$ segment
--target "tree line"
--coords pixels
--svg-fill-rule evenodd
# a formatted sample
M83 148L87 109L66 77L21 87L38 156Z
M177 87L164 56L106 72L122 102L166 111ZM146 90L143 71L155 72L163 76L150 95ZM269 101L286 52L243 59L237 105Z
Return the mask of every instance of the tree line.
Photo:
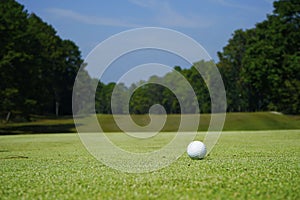
M256 24L254 28L246 30L236 30L228 43L218 55L220 60L218 66L226 86L228 105L228 111L262 111L273 110L292 114L300 113L300 18L300 1L296 0L282 0L274 2L274 10L272 14L268 15L266 20Z
M282 0L274 2L274 10L272 14L268 15L266 20L255 25L255 27L247 30L240 29L235 31L222 52L218 52L219 61L217 66L222 76L226 90L227 102L227 111L232 112L277 111L290 114L300 114L300 6L300 2L296 0ZM167 113L180 113L180 107L173 93L168 89L156 84L145 85L136 90L136 86L134 84L128 88L119 83L118 87L122 88L123 94L118 94L124 97L129 93L134 90L129 107L130 112L138 114L148 113L151 106L158 103L164 106ZM205 65L210 65L212 61L206 62L202 61L197 63L189 69L182 69L178 66L173 69L179 72L188 80L195 90L201 112L210 112L211 107L209 92L200 74L197 72L196 67L205 67ZM96 105L96 111L100 113L111 113L111 96L115 83L106 84L101 83L97 90L98 103ZM180 91L180 85L173 76L171 72L163 77L150 77L149 83L153 79L160 79L173 82ZM126 111L118 109L120 113ZM189 113L193 113L192 109Z
M27 117L31 114L46 115L72 115L72 91L75 78L78 71L83 62L78 46L73 41L60 39L53 27L34 14L26 11L23 6L13 0L1 0L0 9L0 110L1 116L20 115ZM292 114L300 114L300 4L298 0L282 0L274 2L274 12L268 15L266 20L256 24L254 28L243 30L236 30L222 51L218 53L219 60L217 66L222 76L225 85L228 111L233 112L256 111L277 111ZM119 105L123 105L122 100L132 94L128 107L130 113L141 114L148 113L152 105L161 103L167 113L181 113L180 105L173 91L158 84L149 84L137 83L128 87L123 84L110 83L106 84L98 80L93 80L87 77L91 81L97 81L98 85L95 96L95 109L97 113L112 113L111 98L114 87L118 88L116 95L118 95ZM200 61L187 69L183 69L179 66L174 67L174 71L167 74L163 77L154 76L144 83L164 80L166 83L176 85L176 91L184 96L184 89L176 78L175 72L182 74L194 89L201 112L211 112L210 97L207 87L197 68L213 65L212 61ZM126 106L120 106L112 109L124 114ZM193 105L187 98L186 103L191 105L187 113L194 113Z
M0 80L0 113L8 118L11 113L25 117L29 117L30 114L46 115L51 114L64 115L72 113L72 94L73 84L78 70L82 62L81 53L75 43L69 40L64 40L59 37L53 27L45 22L35 14L27 12L22 5L13 0L1 0L0 7Z
M128 87L123 83L111 83L107 84L99 83L96 92L96 103L95 108L97 113L104 113L111 114L113 109L114 113L122 114L127 113L138 114L143 114L148 113L150 108L155 104L159 104L164 107L166 113L170 114L185 113L195 113L197 109L192 95L185 85L185 79L190 84L195 93L200 111L206 113L210 112L211 108L210 101L210 95L207 86L197 68L200 67L204 67L208 69L215 66L214 61L199 61L193 65L190 69L183 69L179 66L174 67L173 71L168 73L162 77L152 76L146 81L142 81L135 83ZM159 114L163 112L163 111L159 109L153 112ZM113 96L117 100L111 104ZM129 97L129 106L125 100ZM179 99L180 98L184 108L181 107ZM179 72L183 77L179 76Z

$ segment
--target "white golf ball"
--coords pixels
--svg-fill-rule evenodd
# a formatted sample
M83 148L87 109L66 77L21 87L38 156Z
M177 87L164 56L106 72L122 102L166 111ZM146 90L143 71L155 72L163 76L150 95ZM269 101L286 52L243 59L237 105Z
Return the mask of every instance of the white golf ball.
M190 158L195 159L203 159L205 157L206 153L207 153L205 144L200 141L194 141L190 143L187 148L187 154L188 154Z

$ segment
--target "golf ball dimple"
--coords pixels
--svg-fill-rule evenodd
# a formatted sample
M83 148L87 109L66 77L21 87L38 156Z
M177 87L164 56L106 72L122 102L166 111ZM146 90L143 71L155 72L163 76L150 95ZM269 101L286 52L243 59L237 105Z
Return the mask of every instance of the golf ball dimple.
M205 157L206 153L207 153L205 144L200 141L194 141L190 143L187 148L187 154L188 154L190 158L195 159L203 159Z

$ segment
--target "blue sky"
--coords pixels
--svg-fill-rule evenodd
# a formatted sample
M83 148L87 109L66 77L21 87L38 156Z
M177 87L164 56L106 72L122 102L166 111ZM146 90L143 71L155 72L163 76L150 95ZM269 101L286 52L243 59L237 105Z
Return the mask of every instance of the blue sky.
M65 39L73 40L79 47L84 58L97 44L111 36L120 32L134 28L151 26L169 28L183 33L191 37L203 46L214 60L217 60L217 51L221 51L226 44L234 30L252 28L257 23L266 19L266 15L272 12L272 0L185 0L187 1L179 0L88 0L84 1L64 0L35 1L31 0L16 0L20 3L24 5L28 12L34 12L57 30L59 36Z
M267 14L272 12L272 0L189 0L185 1L181 0L100 0L88 0L84 1L64 0L36 1L28 0L17 0L30 12L34 12L45 21L53 26L62 38L74 40L82 51L84 57L100 42L112 35L131 28L150 26L154 26L170 28L181 32L193 38L203 46L213 58L216 58L216 52L221 50L225 46L233 31L240 28L244 29L253 27L256 23L265 19Z

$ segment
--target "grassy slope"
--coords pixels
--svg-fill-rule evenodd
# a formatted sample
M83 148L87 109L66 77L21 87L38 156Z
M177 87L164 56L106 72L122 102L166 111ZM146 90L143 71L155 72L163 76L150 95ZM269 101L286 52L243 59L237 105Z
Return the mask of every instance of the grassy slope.
M255 113L228 113L226 117L226 121L223 130L227 131L234 130L272 130L295 129L300 129L300 116L296 116L280 115L267 112L259 112ZM62 119L39 119L36 121L28 123L22 123L0 124L0 134L19 134L26 133L24 134L33 133L64 133L75 132L75 129L72 118L64 118ZM112 115L99 115L99 120L102 127L105 131L110 132L116 132L120 130L116 125L113 119ZM168 119L164 128L162 131L176 131L180 122L180 115L168 115ZM210 121L210 114L202 114L201 116L199 130L203 131L207 130L208 125ZM132 117L138 124L142 125L146 125L149 121L148 115L137 115Z
M2 136L0 140L0 195L1 199L61 199L300 199L300 164L300 130L288 131L251 131L246 134L242 132L226 132L222 134L217 144L209 156L203 160L197 161L192 160L185 154L170 166L155 172L142 174L128 174L113 170L105 166L96 160L89 154L81 143L77 135L73 134L46 134ZM135 146L130 147L134 150Z
M256 113L231 113L227 114L226 122L224 128L224 130L270 130L291 129L300 129L300 116L292 116L276 114L268 112L258 112Z
M294 116L275 114L267 112L258 112L254 113L227 113L224 127L223 131L242 130L271 130L294 129L300 129L300 116ZM115 132L120 130L116 125L111 115L99 115L99 120L102 127L105 131L111 132ZM164 128L163 131L176 131L180 122L180 115L168 115L168 119ZM207 130L208 125L210 121L210 114L201 114L199 130L203 131ZM149 121L147 115L141 115L137 116L133 116L133 118L138 124L142 125L146 125Z

